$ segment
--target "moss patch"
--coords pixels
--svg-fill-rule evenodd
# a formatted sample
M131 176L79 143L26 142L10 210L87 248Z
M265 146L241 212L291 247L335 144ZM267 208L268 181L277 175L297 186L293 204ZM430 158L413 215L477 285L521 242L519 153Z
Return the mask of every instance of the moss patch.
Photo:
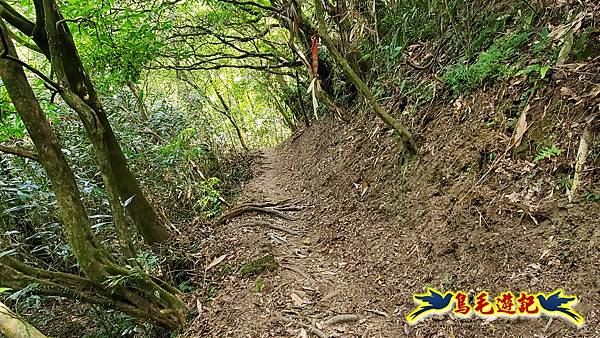
M273 255L270 254L265 256L248 262L243 265L240 270L240 276L243 278L250 276L256 276L261 274L266 271L274 271L278 268L278 264L275 260Z

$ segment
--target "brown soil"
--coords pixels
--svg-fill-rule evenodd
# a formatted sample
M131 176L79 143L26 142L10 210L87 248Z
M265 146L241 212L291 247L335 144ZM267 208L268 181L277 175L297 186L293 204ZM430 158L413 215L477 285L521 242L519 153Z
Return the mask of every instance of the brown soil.
M213 300L204 302L202 313L186 336L237 337L302 337L302 323L318 327L331 337L600 337L600 251L592 239L598 235L600 204L581 199L571 204L556 186L556 176L572 164L584 115L572 108L561 124L546 127L543 106L553 101L550 87L547 94L541 93L532 108L528 144L531 149L501 157L511 138L505 122L512 112L496 108L505 101L482 92L461 100L462 110L453 101L445 107L428 107L434 119L420 129L421 154L405 164L395 142L381 124L364 118L356 125L344 125L334 120L323 121L298 135L279 148L265 152L255 166L255 177L244 190L240 200L261 202L291 199L290 204L304 210L288 213L299 219L292 221L248 213L216 230L216 237L210 241L210 260L225 254L225 260L207 273L204 284L220 280ZM484 289L494 295L504 291L550 292L560 287L581 297L576 309L586 317L585 327L578 329L557 319L507 320L484 321L479 319L459 320L446 316L429 319L413 327L406 324L405 317L414 306L411 295L425 291L429 285L443 291L466 290L472 295ZM541 127L546 141L550 139L568 151L562 155L535 166L531 161L537 141L531 136ZM238 272L240 265L271 253L280 266L276 271L242 279ZM302 232L298 236L263 227L242 227L251 220L267 220L284 228ZM328 318L340 314L357 314L358 321L323 327ZM584 179L587 189L598 191L597 158ZM491 153L501 158L494 165L484 158ZM489 119L500 121L493 129L482 125ZM277 321L278 316L293 319L294 323ZM475 185L487 171L491 171L480 184Z

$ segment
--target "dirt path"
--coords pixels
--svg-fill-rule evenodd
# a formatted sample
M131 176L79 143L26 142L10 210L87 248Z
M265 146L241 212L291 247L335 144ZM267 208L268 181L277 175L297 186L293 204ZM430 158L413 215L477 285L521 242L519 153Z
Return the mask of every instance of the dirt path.
M377 309L362 308L351 301L352 297L346 276L346 263L330 255L326 246L321 243L315 226L321 221L314 213L310 194L296 191L298 184L296 175L287 164L285 158L277 155L276 150L266 150L254 168L256 177L248 184L240 198L240 203L248 201L260 202L289 200L288 205L302 210L285 212L297 220L286 220L276 217L253 213L246 214L227 223L221 235L221 240L228 240L229 255L225 261L248 262L272 253L278 265L277 271L265 272L260 275L242 278L236 273L226 278L225 288L220 291L207 310L211 337L301 337L315 328L321 332L312 333L318 335L324 332L327 336L344 337L367 336L367 327L376 323L378 317L385 318L388 314ZM255 221L266 221L293 233L263 227L243 226ZM339 315L358 315L358 317L335 317L334 321L340 320L348 322L326 325L327 320Z

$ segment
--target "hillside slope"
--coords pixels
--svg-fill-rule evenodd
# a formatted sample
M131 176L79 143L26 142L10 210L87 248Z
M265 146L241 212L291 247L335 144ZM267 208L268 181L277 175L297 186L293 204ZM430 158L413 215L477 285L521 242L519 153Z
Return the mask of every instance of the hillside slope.
M206 332L215 337L298 337L313 324L332 337L534 337L600 337L599 292L600 255L598 238L600 205L593 192L600 188L597 134L585 167L582 192L571 204L560 186L560 178L571 173L582 130L599 107L595 97L582 104L565 99L560 89L569 83L562 83L539 90L529 101L528 128L523 140L525 147L513 149L510 125L518 111L500 107L519 91L506 85L426 108L419 125L414 126L421 151L411 159L405 159L395 140L381 123L364 118L349 126L331 117L294 136L281 147L266 152L255 168L256 176L248 185L239 202L260 202L288 200L287 213L298 219L294 221L247 213L218 229L216 238L207 246L209 257L228 256L212 269L207 280L212 280L214 299L206 304L201 319L187 334ZM482 289L495 296L504 291L551 292L560 287L581 297L577 309L587 320L580 330L558 319L504 320L486 321L479 319L458 320L444 316L408 327L405 317L414 307L411 294L425 292L427 287L448 291L464 290L473 297ZM242 278L240 273L245 263L272 254L279 268ZM564 152L548 158L532 160L536 153L534 144L556 144ZM327 318L340 314L358 314L358 321L322 327ZM293 230L293 234L260 226L244 227L257 218ZM597 132L597 120L587 126ZM587 67L599 67L597 59ZM579 86L580 96L587 87Z

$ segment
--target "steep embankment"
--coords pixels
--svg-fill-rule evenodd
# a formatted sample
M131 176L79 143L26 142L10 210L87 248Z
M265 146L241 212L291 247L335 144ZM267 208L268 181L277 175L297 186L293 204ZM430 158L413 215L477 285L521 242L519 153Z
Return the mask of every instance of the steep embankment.
M529 98L527 113L528 128L521 146L511 150L513 127L519 115L520 88L505 85L488 92L481 92L443 104L432 103L416 116L401 116L413 122L421 153L405 162L396 143L382 123L364 118L349 126L330 118L296 135L283 146L265 153L255 166L256 175L243 192L240 202L287 201L281 211L296 218L290 221L269 215L244 214L221 227L207 247L209 259L227 256L215 266L210 267L204 279L206 301L202 313L188 334L208 333L215 337L297 337L317 326L328 336L343 337L491 337L572 336L595 337L600 336L599 293L600 252L597 240L600 206L592 191L599 192L597 137L588 160L579 199L570 204L559 184L571 172L585 120L599 108L596 97L587 95L595 84L574 87L568 81L539 90ZM429 285L442 290L464 290L473 295L485 289L495 296L503 291L549 292L561 288L580 297L579 311L586 317L586 324L580 331L560 320L541 319L484 321L479 319L457 320L445 316L410 327L404 319L414 306L411 294L424 291ZM533 158L542 144L563 149L562 154L534 162ZM343 324L325 325L328 318L340 314L357 314L358 320ZM246 263L271 254L279 267L273 271L270 265ZM293 233L260 226L245 226L256 220L267 220ZM579 101L565 96L563 87L569 86ZM266 270L258 275L243 273L259 268ZM597 61L588 67L599 67Z

